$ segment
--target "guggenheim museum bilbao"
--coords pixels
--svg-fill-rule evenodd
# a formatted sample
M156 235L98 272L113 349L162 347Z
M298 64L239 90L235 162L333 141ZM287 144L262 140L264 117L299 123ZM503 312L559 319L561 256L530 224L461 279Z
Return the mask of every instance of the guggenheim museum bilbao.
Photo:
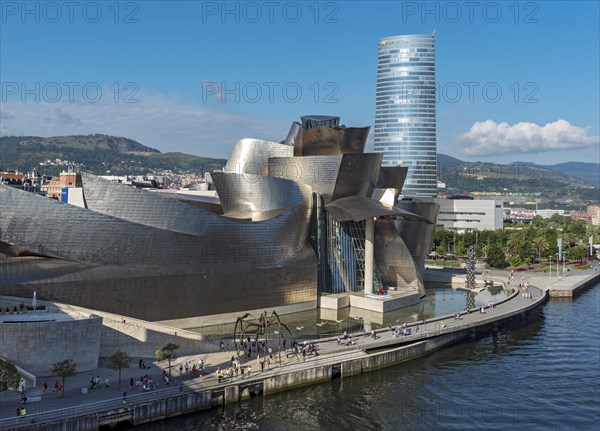
M73 205L0 184L0 271L2 294L30 298L35 290L39 299L56 301L153 321L239 313L255 310L301 311L317 307L321 296L363 296L378 301L396 295L425 294L422 278L423 257L428 253L439 207L431 201L399 198L408 169L404 167L381 167L382 153L364 153L369 129L340 126L338 117L308 116L293 124L285 140L279 143L246 138L237 142L223 171L210 173L216 197L190 198L180 194L152 192L120 184L89 174L82 174L81 205Z

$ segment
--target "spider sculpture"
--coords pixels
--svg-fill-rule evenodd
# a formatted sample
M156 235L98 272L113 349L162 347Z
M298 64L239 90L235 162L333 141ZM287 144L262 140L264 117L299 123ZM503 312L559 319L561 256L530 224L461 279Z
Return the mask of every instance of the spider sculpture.
M293 339L293 335L287 326L281 322L278 315L274 310L269 317L266 310L258 317L258 323L246 320L251 314L247 313L243 316L237 318L234 333L234 341L238 358L240 353L245 351L243 344L245 336L250 333L256 333L255 339L258 341L262 336L266 349L268 331L271 328L275 329L278 336L279 354L279 359L281 363L281 341L285 338L284 329L289 334L290 340Z

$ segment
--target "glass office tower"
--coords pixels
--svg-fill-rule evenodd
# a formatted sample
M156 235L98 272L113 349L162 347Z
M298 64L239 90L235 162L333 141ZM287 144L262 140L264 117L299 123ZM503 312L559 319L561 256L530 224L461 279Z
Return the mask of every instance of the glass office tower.
M430 35L415 35L393 36L380 39L379 43L376 94L376 114L374 132L374 151L384 153L382 166L396 166L400 164L408 167L408 174L402 193L406 196L433 196L437 195L436 154L436 95L434 34Z

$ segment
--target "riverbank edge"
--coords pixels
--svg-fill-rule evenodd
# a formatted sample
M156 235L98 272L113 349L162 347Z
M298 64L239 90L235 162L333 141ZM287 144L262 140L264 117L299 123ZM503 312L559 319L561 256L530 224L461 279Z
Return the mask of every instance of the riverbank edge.
M371 344L367 350L359 348L306 363L302 363L281 369L275 369L267 375L257 374L249 379L230 384L206 386L197 389L186 388L158 399L145 400L138 403L127 402L92 413L88 412L66 418L49 419L43 422L15 424L5 430L79 430L83 431L105 429L124 423L134 426L210 409L214 407L240 402L254 396L267 396L271 394L340 378L344 378L392 366L418 358L467 339L473 339L498 330L500 323L522 316L543 304L551 297L551 286L533 286L540 294L528 305L497 316L483 317L478 322L447 328L439 326L437 330L422 333L422 338L414 338L407 344L398 339L382 339L380 343ZM599 280L600 274L595 273L571 286L572 294L579 293ZM410 323L409 327L438 323L454 316L440 316L423 322ZM493 306L497 307L520 294L516 289L510 296ZM460 314L470 314L480 310L473 309ZM386 333L389 328L378 330L378 334ZM333 341L329 339L321 339L318 343Z

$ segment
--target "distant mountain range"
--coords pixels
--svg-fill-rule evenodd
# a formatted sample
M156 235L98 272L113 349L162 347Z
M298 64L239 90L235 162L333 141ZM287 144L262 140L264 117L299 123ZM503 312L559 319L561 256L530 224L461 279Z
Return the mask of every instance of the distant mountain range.
M561 172L572 177L575 177L596 187L600 187L600 163L572 162L566 162L552 165L539 165L542 167Z
M0 137L0 169L15 169L26 171L37 168L45 175L56 175L65 168L63 163L57 163L56 159L80 164L83 169L98 174L110 173L114 175L132 174L138 175L157 170L169 170L176 173L189 172L200 174L222 168L227 163L225 159L206 158L176 152L164 153L128 138L95 134L93 135L63 136L45 138L29 136L19 137ZM519 162L508 164L499 164L483 162L468 162L443 154L438 154L438 179L445 183L447 193L493 192L501 194L513 193L540 196L549 201L564 199L582 202L600 200L600 163L569 162L552 165L541 165Z
M600 163L568 162L551 165L540 165L524 162L516 162L508 164L499 164L487 162L466 162L444 154L438 153L438 177L441 181L452 180L460 175L470 177L480 177L492 179L510 179L515 181L536 180L552 180L578 187L600 187Z
M222 168L227 163L225 159L204 158L176 152L164 153L128 138L96 134L92 135L61 136L45 138L28 136L22 137L0 137L0 169L17 169L25 172L37 167L43 175L56 175L65 168L55 162L57 158L82 165L83 169L99 174L110 173L114 175L133 174L144 174L155 169L170 170L177 172L193 172L201 174ZM50 164L46 163L50 159Z

